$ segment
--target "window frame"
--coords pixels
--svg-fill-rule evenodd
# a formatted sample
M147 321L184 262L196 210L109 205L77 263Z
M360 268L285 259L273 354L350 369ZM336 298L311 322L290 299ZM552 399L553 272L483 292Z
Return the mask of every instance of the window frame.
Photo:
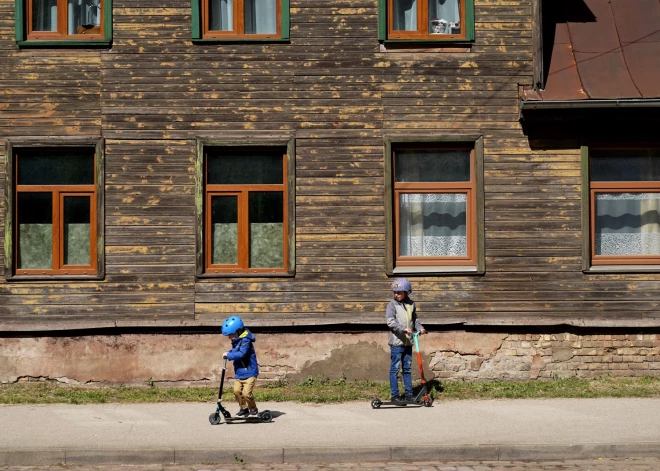
M596 225L595 216L595 198L597 193L638 193L647 192L660 193L660 181L632 181L592 182L590 172L591 150L619 150L642 149L660 149L660 144L640 144L636 143L628 145L616 144L617 145L593 144L581 147L582 199L582 268L584 272L604 270L645 271L651 270L660 271L660 256L636 255L619 256L611 255L596 255L595 250Z
M243 32L244 28L244 21L243 8L236 8L234 15L234 31L229 31L225 32L219 31L209 30L208 23L208 10L209 0L191 0L192 34L192 40L195 42L288 42L290 37L290 0L277 0L277 33L273 34L251 34L247 35ZM242 6L245 0L235 0Z
M113 29L112 10L112 0L101 0L101 23L100 34L78 34L74 35L62 34L59 30L65 26L64 22L65 16L59 14L60 4L66 5L66 0L58 0L58 32L31 32L31 5L30 0L15 0L15 39L19 47L28 46L92 46L99 45L106 46L110 44L112 40Z
M51 140L36 138L14 138L5 140L6 183L5 188L6 215L5 222L5 279L10 280L79 279L102 279L105 273L104 250L104 138L76 138L64 137ZM94 155L94 183L87 185L19 185L17 177L18 166L16 164L21 149L33 150L38 148L49 149L88 148ZM18 230L16 226L18 219L18 194L22 192L46 192L51 194L53 199L53 238L52 244L53 269L21 269L17 268ZM90 196L90 266L62 265L64 251L63 223L58 216L63 214L62 206L66 196Z
M485 241L484 226L483 150L483 137L474 135L454 135L438 137L390 136L385 138L385 200L386 222L386 270L388 275L426 273L449 274L457 273L476 274L483 274L485 270L484 239ZM467 220L468 254L464 257L439 257L435 258L419 257L400 257L399 252L399 194L406 193L430 192L435 193L467 193ZM471 169L471 177L469 182L395 182L395 173L394 162L396 149L429 148L443 150L470 149Z
M295 143L293 136L262 138L256 137L247 141L244 136L230 137L221 140L213 138L197 138L196 187L196 277L201 278L238 277L280 277L293 276L295 272ZM276 191L283 193L283 254L284 268L248 268L249 244L248 235L245 228L249 223L246 209L249 202L249 192ZM249 184L231 185L207 184L207 149L216 147L225 147L243 151L270 149L281 149L283 161L283 184ZM239 234L242 226L244 238L239 237L238 265L211 265L211 249L210 224L211 212L210 201L213 196L237 196L239 208L238 216Z
M407 42L420 42L435 43L440 42L457 43L474 42L475 36L474 0L460 0L464 6L461 10L461 23L463 26L461 35L446 34L434 35L422 31L421 27L425 25L425 17L428 23L428 6L425 0L420 0L418 8L418 31L411 31L395 32L393 29L393 17L392 13L393 5L393 0L378 0L378 13L379 17L378 34L378 39L386 43Z

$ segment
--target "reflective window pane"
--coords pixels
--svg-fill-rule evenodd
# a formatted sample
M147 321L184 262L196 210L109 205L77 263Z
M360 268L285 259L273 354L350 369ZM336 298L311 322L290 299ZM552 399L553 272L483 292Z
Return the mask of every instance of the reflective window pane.
M208 152L208 184L283 184L283 156L282 152L257 151L249 154L233 152L229 149L221 152Z
M595 227L595 254L620 256L629 255L660 255L660 193L596 193L595 198Z
M283 192L250 192L249 197L250 261L249 268L282 268L284 264L284 219Z
M24 149L17 150L18 184L23 185L69 185L94 184L94 154L88 150L80 150L72 149L67 151Z
M276 4L277 0L244 0L244 22L245 34L275 34L277 31L277 9Z
M408 149L395 151L395 182L465 182L470 181L470 150L419 150Z
M417 31L417 0L392 0L393 4L393 29L397 31Z
M58 19L57 10L57 0L31 0L32 4L32 31L57 31L57 23Z
M18 228L17 269L53 269L52 254L53 231L52 208L52 193L30 193L20 192L17 196Z
M592 181L660 181L660 149L615 149L601 150L595 149L590 151L590 176Z
M80 34L101 24L101 9L100 0L68 0L67 21L67 28L68 34Z
M460 23L460 0L428 0L428 11L429 15L428 34L460 34L462 25Z
M91 198L88 196L64 196L63 235L64 238L63 243L64 250L63 259L63 265L82 265L87 266L91 265L90 250L91 238L90 227L91 213Z
M467 193L443 193L441 194L400 194L400 209L399 232L400 256L430 257L467 256L467 238L466 227Z
M210 0L208 4L209 12L209 29L217 31L233 31L234 29L233 23L234 13L234 4L233 0Z
M234 265L238 263L238 196L212 196L211 201L211 242L212 246L211 263L214 265Z

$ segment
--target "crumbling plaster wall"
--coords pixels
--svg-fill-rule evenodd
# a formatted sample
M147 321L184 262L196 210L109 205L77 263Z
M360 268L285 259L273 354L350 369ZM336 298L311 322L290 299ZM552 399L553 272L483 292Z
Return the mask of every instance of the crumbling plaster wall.
M480 381L485 380L521 380L576 376L586 377L604 374L618 376L660 375L660 334L600 335L581 335L572 333L522 334L452 331L448 332L433 332L421 338L422 354L427 379ZM228 339L216 334L127 334L110 336L0 338L0 381L8 383L38 379L50 379L73 384L141 384L165 382L181 385L218 383L220 373L221 354L229 348ZM386 332L361 333L257 333L257 348L262 380L288 379L296 380L318 375L333 378L388 380L389 352Z

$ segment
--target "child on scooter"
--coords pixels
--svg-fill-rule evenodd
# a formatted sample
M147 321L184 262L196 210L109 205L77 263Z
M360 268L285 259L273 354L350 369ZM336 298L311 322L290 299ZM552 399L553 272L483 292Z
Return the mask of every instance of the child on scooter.
M253 389L259 372L256 354L254 347L255 337L245 326L240 317L236 316L231 316L222 324L222 334L229 337L233 348L229 351L224 353L222 357L234 362L234 394L239 405L240 409L236 416L241 417L254 416L258 416L258 411L253 394Z
M390 379L391 401L403 403L414 400L412 382L411 368L412 358L412 343L411 336L414 330L424 335L426 331L417 317L415 305L409 296L412 291L411 283L405 278L399 278L391 284L394 299L388 304L385 315L387 324L390 331L389 342L391 353ZM405 396L401 397L399 392L398 377L399 368L402 372Z

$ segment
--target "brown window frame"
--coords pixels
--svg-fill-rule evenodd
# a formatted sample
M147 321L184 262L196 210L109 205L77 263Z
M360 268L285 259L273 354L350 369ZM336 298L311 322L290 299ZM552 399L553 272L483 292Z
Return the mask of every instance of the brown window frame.
M101 17L100 25L76 34L67 34L68 16L68 11L67 0L57 0L57 31L34 31L32 18L33 10L33 0L25 0L27 5L27 19L26 23L27 35L27 40L60 40L64 39L71 40L96 40L105 38L105 27L104 0L100 0L99 5L99 13Z
M203 212L204 224L204 274L251 273L259 274L272 273L287 273L289 269L288 264L289 256L288 229L289 207L287 157L287 152L285 147L282 151L282 184L208 184L208 149L204 149L204 169L203 173L204 185L204 208ZM248 208L249 196L250 192L281 192L283 196L283 268L249 268L249 219ZM236 265L215 265L211 263L212 248L211 227L211 199L215 196L238 196L238 260ZM273 147L255 147L229 146L225 149L231 149L248 155L261 150L268 150L272 151Z
M260 34L247 34L244 32L245 28L244 11L244 0L234 0L233 31L227 31L211 30L210 25L209 0L202 0L201 19L202 17L202 31L204 39L245 39L249 40L256 39L277 39L282 37L282 0L276 0L276 33Z
M619 256L611 255L596 255L596 219L595 202L596 194L601 193L642 193L647 192L656 193L660 193L660 181L617 181L607 182L599 181L595 182L591 180L590 171L588 176L589 182L589 235L591 264L595 266L604 265L660 265L660 255L653 256L645 255L623 255ZM589 168L591 160L591 150L622 150L622 151L641 148L648 149L658 149L658 147L652 146L631 146L612 146L604 147L600 146L590 147L588 152Z
M14 190L15 198L13 212L17 225L19 216L18 201L18 194L23 193L50 193L52 200L52 269L23 269L16 267L14 271L16 275L93 275L97 273L97 202L96 187L95 183L83 185L23 185L16 183ZM62 216L64 212L64 198L70 196L89 196L90 200L90 265L64 265L64 226ZM17 226L13 236L14 258L18 262L19 240L19 231ZM14 154L14 181L18 182L20 151ZM97 156L94 152L94 182L97 182L96 167Z
M474 146L450 145L437 145L422 144L418 145L401 145L393 146L390 158L392 163L393 199L394 239L394 263L397 268L408 267L439 266L458 266L477 265L478 252L477 235L478 231L477 222L477 216L476 193L477 193L475 151ZM466 221L467 253L465 257L412 257L400 255L400 194L421 193L427 194L458 193L467 193L466 210ZM398 150L435 150L439 151L470 150L470 179L466 182L396 182L395 154Z
M467 10L466 0L460 0L460 16L461 34L432 34L427 31L427 26L430 20L428 10L428 0L418 0L417 9L417 31L394 30L394 0L387 0L387 23L388 39L401 40L425 40L434 41L439 39L452 41L463 40L467 40L468 36L466 18L466 8Z

